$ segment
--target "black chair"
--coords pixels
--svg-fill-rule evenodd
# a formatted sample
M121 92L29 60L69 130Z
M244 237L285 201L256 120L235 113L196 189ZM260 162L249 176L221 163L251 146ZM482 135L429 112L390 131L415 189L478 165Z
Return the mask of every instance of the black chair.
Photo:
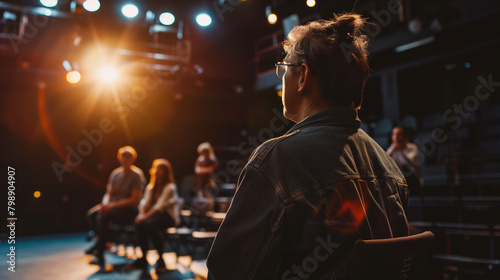
M352 280L407 280L422 279L425 266L429 259L429 252L435 235L431 231L426 231L412 236L387 239L357 240L347 267L347 279Z

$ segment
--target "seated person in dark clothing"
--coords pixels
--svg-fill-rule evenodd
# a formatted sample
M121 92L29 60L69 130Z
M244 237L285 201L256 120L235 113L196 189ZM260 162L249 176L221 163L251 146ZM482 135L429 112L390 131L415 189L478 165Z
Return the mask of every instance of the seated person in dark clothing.
M131 266L135 268L146 269L148 265L147 256L149 240L151 240L159 256L156 266L156 273L166 271L165 263L162 256L163 254L164 242L163 233L166 228L180 225L180 220L179 198L171 164L165 159L154 159L150 172L151 176L150 182L146 188L144 195L139 206L139 213L135 219L137 226L138 239L143 255L140 259L136 260Z
M146 180L144 174L141 169L133 165L137 157L135 149L129 146L124 146L118 150L117 158L121 166L117 168L110 174L106 192L101 203L95 206L88 211L89 223L96 229L96 244L86 252L91 253L95 253L95 257L91 263L93 264L104 265L104 253L109 236L109 231L108 226L110 222L123 223L132 223L137 214L137 206L139 203Z
M399 168L380 146L361 129L357 111L361 106L363 89L369 73L367 46L367 36L359 33L366 23L358 14L342 14L331 20L315 21L293 28L284 44L286 55L284 61L276 64L276 74L282 81L283 116L297 123L285 135L266 141L254 151L239 177L237 189L231 205L214 241L207 260L209 272L208 279L225 280L246 279L309 279L320 280L343 279L348 263L348 257L357 239L375 239L407 236L409 232L406 211L408 188Z

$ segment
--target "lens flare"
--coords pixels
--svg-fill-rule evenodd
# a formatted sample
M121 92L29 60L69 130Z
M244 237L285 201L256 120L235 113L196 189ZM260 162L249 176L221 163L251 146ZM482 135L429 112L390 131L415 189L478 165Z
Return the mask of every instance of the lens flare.
M98 72L98 76L101 80L105 82L110 83L114 82L118 78L118 74L117 70L113 67L109 66L103 66Z

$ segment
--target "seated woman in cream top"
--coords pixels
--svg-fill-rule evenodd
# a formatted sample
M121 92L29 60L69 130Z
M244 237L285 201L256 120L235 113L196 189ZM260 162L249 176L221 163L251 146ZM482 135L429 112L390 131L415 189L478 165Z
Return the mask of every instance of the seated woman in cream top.
M173 170L170 162L165 159L155 159L150 170L151 178L150 182L146 188L144 195L139 206L139 215L135 218L139 243L144 256L136 261L131 265L136 268L147 269L148 263L146 259L148 248L149 238L158 252L159 258L156 264L156 271L161 272L166 270L165 262L162 257L164 243L163 236L163 232L166 228L180 225L179 198L173 175Z

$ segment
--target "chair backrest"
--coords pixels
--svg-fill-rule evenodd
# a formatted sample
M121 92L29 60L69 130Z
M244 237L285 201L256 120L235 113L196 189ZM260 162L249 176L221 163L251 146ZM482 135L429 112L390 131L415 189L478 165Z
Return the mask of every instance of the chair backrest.
M427 231L422 233L406 237L400 237L388 239L358 240L356 241L347 270L347 279L352 280L408 280L421 279L426 264L428 260L430 248L434 238L434 233Z

